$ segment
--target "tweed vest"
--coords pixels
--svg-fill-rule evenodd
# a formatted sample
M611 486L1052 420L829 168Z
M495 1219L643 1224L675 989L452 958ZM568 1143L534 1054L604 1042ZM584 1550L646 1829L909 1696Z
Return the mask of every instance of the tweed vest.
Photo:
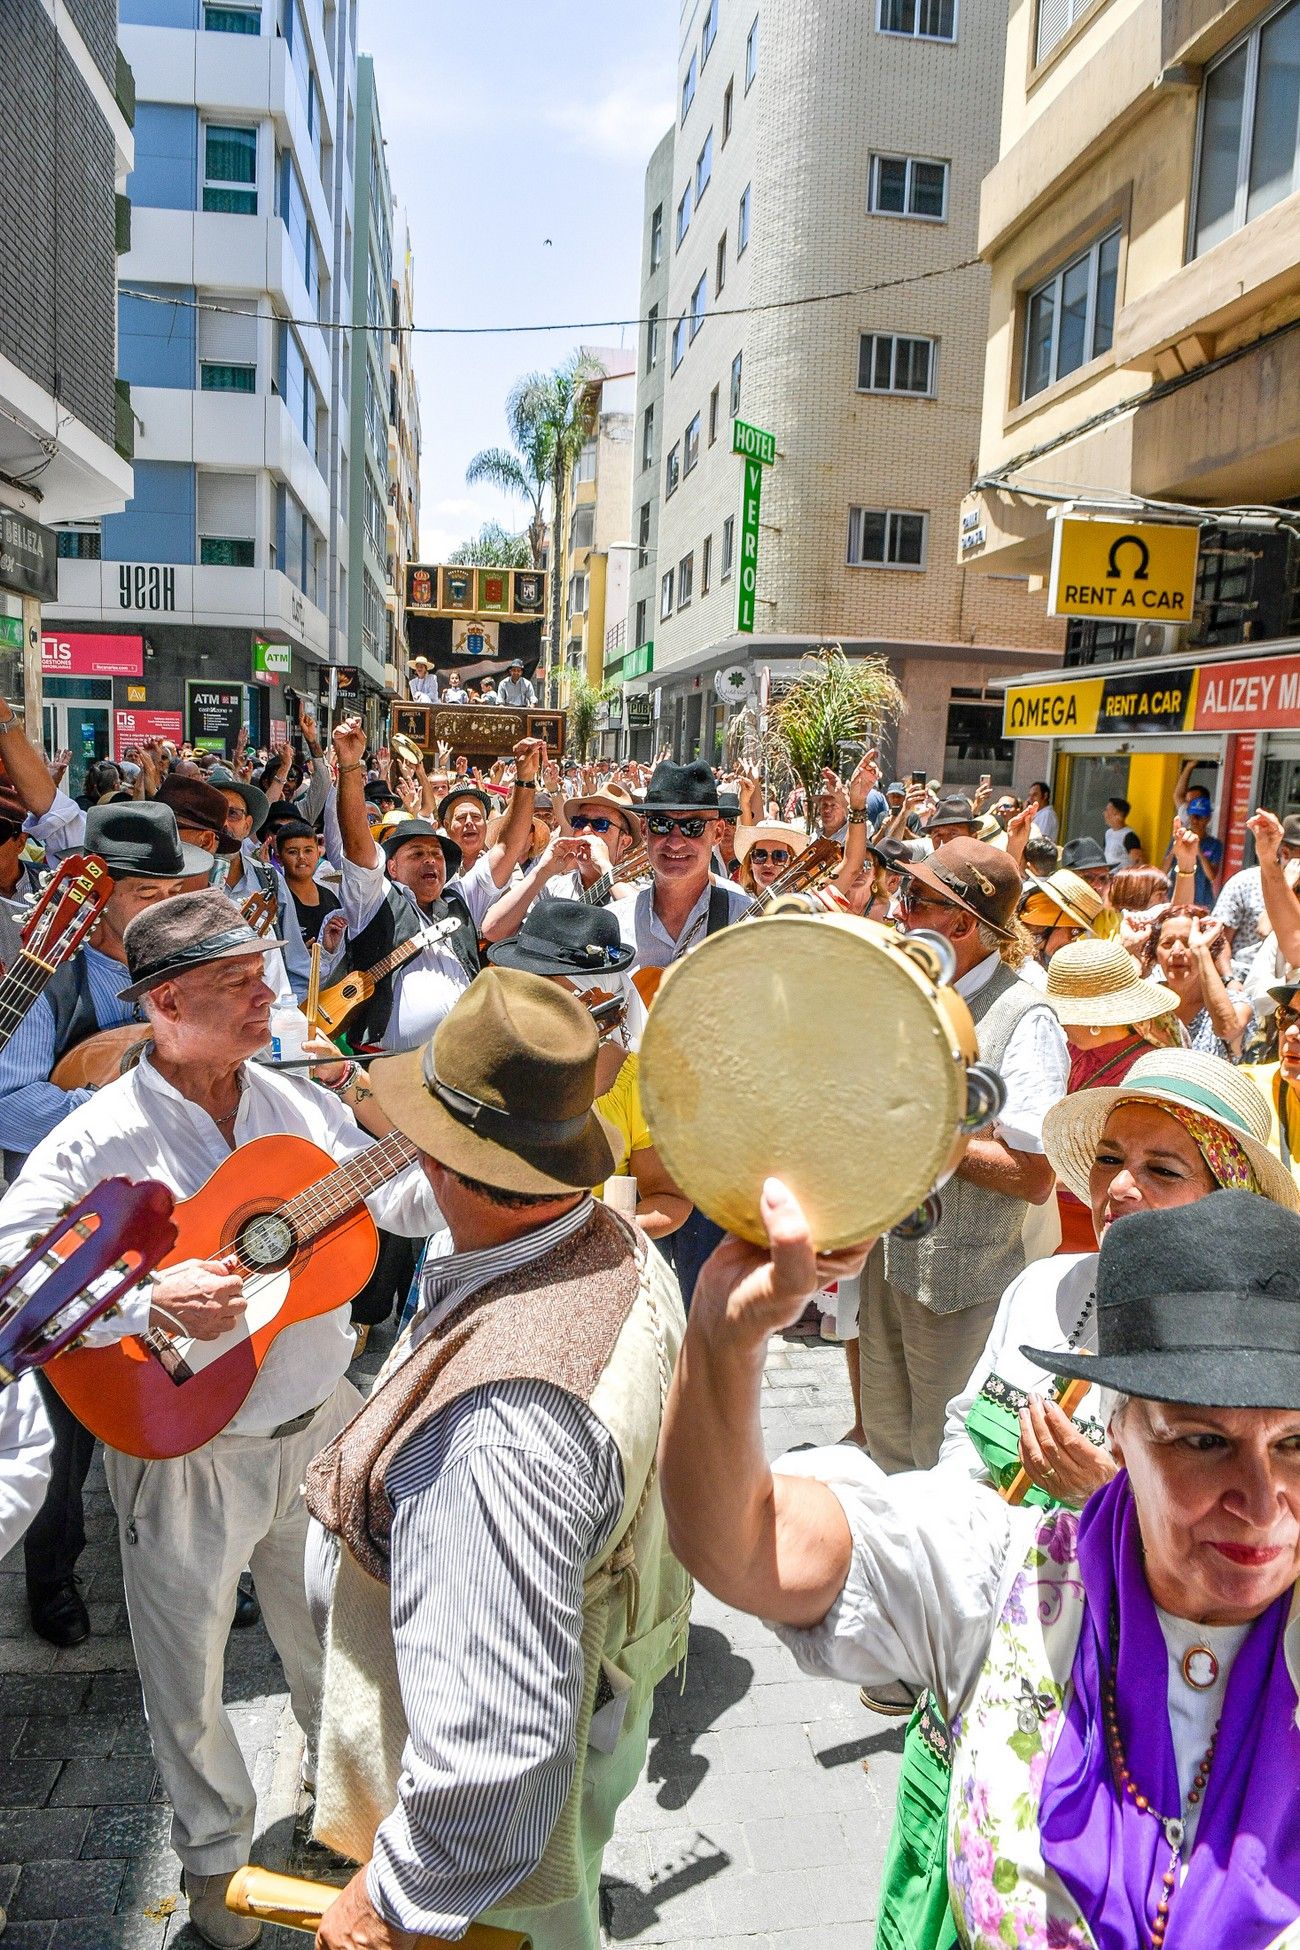
M623 1756L628 1792L640 1769L649 1704L655 1684L684 1657L692 1591L690 1579L668 1549L655 1463L664 1401L685 1322L677 1285L660 1254L599 1203L590 1221L548 1253L486 1285L411 1353L399 1342L364 1408L310 1466L306 1495L311 1514L341 1540L327 1639L314 1831L317 1838L357 1861L369 1859L376 1828L396 1805L407 1723L400 1692L389 1607L388 1552L392 1515L384 1479L389 1464L418 1428L458 1397L492 1382L526 1378L551 1383L586 1403L618 1446L623 1472L623 1507L600 1557L585 1567L582 1641L585 1679L576 1733L576 1763L571 1788L537 1868L507 1898L511 1915L532 1914L582 1898L593 1844L590 1809L599 1796L585 1792L593 1709L625 1695L618 1742L642 1736L642 1754Z
M980 1187L956 1175L941 1189L941 1221L927 1237L912 1242L887 1235L883 1247L885 1276L902 1291L936 1313L946 1314L997 1300L1013 1278L1023 1271L1029 1257L1023 1236L1029 1202ZM975 1025L980 1061L999 1071L1015 1028L1032 1009L1044 1006L1042 995L1002 964L967 1004Z

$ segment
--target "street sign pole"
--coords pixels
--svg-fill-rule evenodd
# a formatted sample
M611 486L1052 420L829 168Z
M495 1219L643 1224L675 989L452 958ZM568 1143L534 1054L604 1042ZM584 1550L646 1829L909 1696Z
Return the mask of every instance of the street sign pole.
M753 633L755 626L757 566L763 469L774 462L776 455L776 436L737 419L733 421L733 452L743 458L744 471L739 558L736 628L738 632Z

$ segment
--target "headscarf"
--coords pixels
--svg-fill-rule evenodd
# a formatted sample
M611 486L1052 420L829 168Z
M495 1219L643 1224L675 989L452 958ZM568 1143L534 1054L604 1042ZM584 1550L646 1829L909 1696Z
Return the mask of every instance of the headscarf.
M1039 1810L1042 1855L1074 1899L1100 1950L1126 1950L1148 1942L1171 1853L1160 1822L1136 1807L1115 1782L1106 1733L1102 1683L1113 1670L1124 1760L1138 1789L1164 1816L1181 1813L1181 1797L1167 1707L1167 1648L1143 1567L1139 1520L1127 1473L1122 1471L1087 1504L1078 1524L1078 1560L1087 1603L1062 1727L1047 1761ZM1173 1892L1164 1950L1206 1950L1209 1945L1263 1946L1294 1921L1300 1902L1300 1731L1296 1725L1296 1694L1285 1660L1284 1633L1292 1595L1288 1590L1255 1621L1236 1655L1225 1692L1214 1756L1184 1880ZM1119 1652L1112 1656L1112 1620Z
M1192 1138L1219 1188L1245 1190L1259 1194L1261 1189L1249 1157L1243 1147L1221 1122L1197 1110L1161 1099L1158 1104L1159 1109L1179 1122Z

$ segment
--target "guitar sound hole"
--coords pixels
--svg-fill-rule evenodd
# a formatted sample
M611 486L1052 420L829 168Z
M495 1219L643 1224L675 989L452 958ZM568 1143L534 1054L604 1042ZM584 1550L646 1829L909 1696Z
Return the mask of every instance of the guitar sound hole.
M244 1265L250 1269L271 1270L282 1267L292 1260L297 1249L296 1233L290 1222L276 1211L255 1215L240 1228L234 1243Z

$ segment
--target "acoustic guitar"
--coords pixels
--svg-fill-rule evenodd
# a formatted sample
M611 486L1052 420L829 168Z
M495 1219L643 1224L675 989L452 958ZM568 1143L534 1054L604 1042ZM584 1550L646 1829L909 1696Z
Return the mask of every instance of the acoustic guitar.
M23 947L0 981L0 1051L7 1045L57 969L75 954L104 909L113 891L113 882L104 861L95 855L70 855L62 861L51 876L21 931Z
M378 1234L362 1200L413 1162L417 1148L395 1132L341 1167L309 1140L295 1136L265 1136L244 1144L219 1166L198 1193L175 1207L177 1242L161 1265L232 1254L244 1282L245 1314L235 1329L207 1342L153 1327L106 1347L71 1349L50 1362L47 1376L78 1419L109 1446L147 1460L189 1454L224 1430L247 1398L272 1342L288 1327L346 1304L363 1288L378 1258Z

